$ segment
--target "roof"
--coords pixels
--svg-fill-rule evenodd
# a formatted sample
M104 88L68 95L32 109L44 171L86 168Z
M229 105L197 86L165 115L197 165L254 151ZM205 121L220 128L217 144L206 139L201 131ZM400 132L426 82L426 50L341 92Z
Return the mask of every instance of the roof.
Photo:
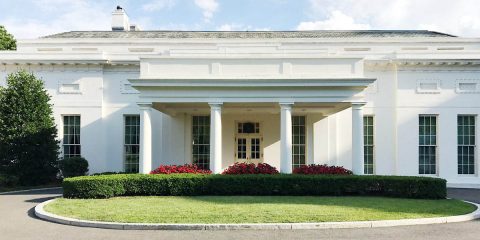
M317 30L315 31L73 31L55 34L42 37L51 39L60 38L157 38L164 39L187 38L213 39L217 38L222 39L260 39L283 38L413 38L436 37L457 37L452 35L433 31L421 30L336 30Z

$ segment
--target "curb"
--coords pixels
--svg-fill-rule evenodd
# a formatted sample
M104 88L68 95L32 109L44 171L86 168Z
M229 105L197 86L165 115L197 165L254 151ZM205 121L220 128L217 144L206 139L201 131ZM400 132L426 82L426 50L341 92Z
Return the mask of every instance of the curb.
M269 230L292 229L300 229L304 230L311 229L324 229L347 228L372 228L414 225L435 224L461 222L473 220L480 218L480 205L472 202L463 201L474 205L478 208L473 212L468 214L455 216L432 218L409 219L393 220L367 221L337 222L303 223L279 223L239 224L175 224L131 223L106 222L82 220L60 216L45 211L43 207L57 199L52 199L39 204L35 208L35 215L41 219L56 223L74 226L100 228L109 229L132 230L244 230L248 229L253 230Z
M48 188L38 188L21 190L13 191L4 192L0 192L0 195L4 195L11 194L27 192L32 191L50 190L56 189L60 189L63 187L50 187Z

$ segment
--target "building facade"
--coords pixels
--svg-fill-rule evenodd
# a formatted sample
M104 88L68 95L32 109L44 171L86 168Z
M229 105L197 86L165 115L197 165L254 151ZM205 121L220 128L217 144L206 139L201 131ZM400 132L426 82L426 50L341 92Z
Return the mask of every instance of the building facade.
M433 176L447 179L450 186L479 186L480 181L476 143L478 135L477 117L480 112L480 39L464 38L428 31L341 31L223 32L145 31L129 25L122 9L114 12L112 31L66 32L31 40L20 40L16 51L0 51L0 85L4 85L7 74L23 68L42 78L52 99L63 156L84 156L89 162L91 172L121 171L146 173L161 164L179 164L194 163L218 173L235 162L264 162L279 168L281 172L288 173L294 168L306 164L323 164L343 166L359 174Z

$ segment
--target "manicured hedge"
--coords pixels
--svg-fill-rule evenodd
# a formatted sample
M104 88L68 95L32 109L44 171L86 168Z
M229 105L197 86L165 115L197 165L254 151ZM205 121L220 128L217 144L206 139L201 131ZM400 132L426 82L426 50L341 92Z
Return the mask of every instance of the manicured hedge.
M368 176L316 175L279 174L275 175L213 175L191 174L150 175L136 174L119 174L117 175L85 176L65 179L63 183L64 197L69 198L108 198L116 196L182 195L310 195L315 196L330 195L335 196L350 195L387 196L392 197L411 198L440 199L446 197L446 183L444 179L425 177L383 176Z

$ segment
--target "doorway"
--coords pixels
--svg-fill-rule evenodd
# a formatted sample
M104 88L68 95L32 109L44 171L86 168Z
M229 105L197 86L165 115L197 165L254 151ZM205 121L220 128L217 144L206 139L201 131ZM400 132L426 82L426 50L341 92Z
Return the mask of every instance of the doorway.
M261 126L259 122L236 122L236 130L235 141L236 145L235 156L235 162L242 162L253 163L257 164L263 162L263 146L262 148L263 137L261 131Z

